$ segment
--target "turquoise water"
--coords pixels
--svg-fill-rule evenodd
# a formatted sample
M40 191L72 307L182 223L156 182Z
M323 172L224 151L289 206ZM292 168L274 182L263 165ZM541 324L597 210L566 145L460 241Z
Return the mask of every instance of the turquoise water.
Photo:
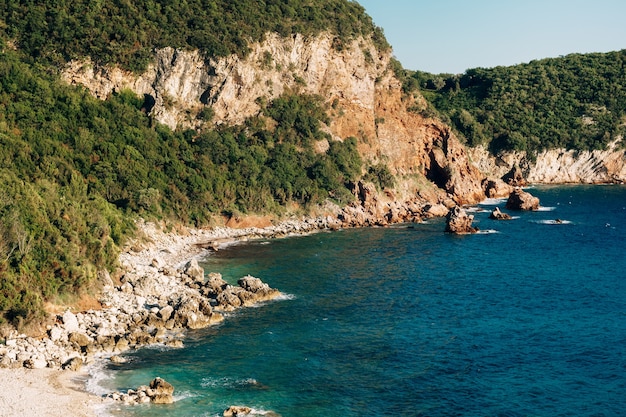
M519 217L509 222L488 220L488 211L476 212L476 225L487 233L468 236L445 235L443 218L408 227L347 230L229 247L205 260L206 271L221 271L230 282L249 272L290 295L284 299L234 313L220 326L190 333L183 350L144 349L129 355L130 363L107 370L113 378L102 383L109 388L123 389L144 384L157 375L173 383L179 400L172 406L141 406L111 411L118 416L218 416L230 405L248 405L261 412L271 410L283 416L617 416L626 413L626 187L618 186L537 187L529 191L540 198L544 211L514 214ZM548 224L558 217L564 224Z

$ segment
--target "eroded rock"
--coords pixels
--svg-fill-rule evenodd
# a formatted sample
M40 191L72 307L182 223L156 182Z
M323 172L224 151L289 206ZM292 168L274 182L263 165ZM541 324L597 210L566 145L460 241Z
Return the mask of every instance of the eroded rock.
M500 210L497 206L491 213L489 217L490 219L499 220L511 220L512 218L508 213L504 213L500 211Z
M513 192L510 195L506 203L506 208L510 210L518 210L535 211L539 209L540 202L537 197L533 196L529 193L524 191L520 188L515 188Z
M446 227L445 231L448 233L459 234L468 234L475 233L479 230L473 227L472 224L474 217L473 215L468 215L466 211L459 206L457 206L450 210L446 218Z

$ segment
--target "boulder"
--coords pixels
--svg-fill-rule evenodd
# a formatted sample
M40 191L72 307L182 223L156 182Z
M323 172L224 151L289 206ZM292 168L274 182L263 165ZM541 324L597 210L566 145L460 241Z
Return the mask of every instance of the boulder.
M84 333L78 332L74 332L69 334L69 338L68 339L70 343L75 344L81 348L85 347L91 343L91 339Z
M252 296L243 293L245 300L240 293L240 297L245 304L254 303L265 301L275 298L281 294L278 290L271 288L268 284L263 282L258 278L248 275L238 280L238 285Z
M509 220L513 218L509 215L509 214L501 212L499 208L497 206L492 212L489 217L490 219L499 220Z
M63 314L62 319L64 326L65 330L69 333L78 331L79 327L78 320L75 314L68 310Z
M193 329L199 329L204 328L212 324L212 308L209 301L198 296L183 296L178 303L174 314L175 326L178 327Z
M513 186L508 184L501 179L485 179L483 182L483 187L485 194L488 198L503 198L509 196L513 190Z
M168 321L172 315L173 311L174 313L174 309L172 306L168 305L159 310L158 315L164 322Z
M170 404L174 402L173 397L174 388L171 384L159 377L157 377L150 382L149 389L151 402L157 404Z
M445 205L440 203L441 204L427 205L424 208L424 214L428 217L443 217L447 215L449 211L449 210Z
M223 412L223 416L226 417L233 417L249 415L251 414L252 410L250 407L242 406L231 406Z
M529 193L524 191L520 188L515 188L513 192L510 194L508 199L506 203L506 208L512 210L522 210L535 211L539 209L540 202L538 198L533 196Z
M64 330L57 326L53 326L48 332L50 339L54 342L59 341L65 337L67 336L66 332L62 331Z
M224 310L229 311L233 310L236 308L241 307L242 301L239 296L239 292L246 291L242 288L228 285L224 290L224 291L219 294L216 299L219 307Z
M261 292L269 290L269 285L263 282L258 278L249 275L246 276L238 280L238 285L244 289L253 293Z
M79 357L72 357L64 363L62 367L64 370L77 371L81 368L83 364L83 360Z
M114 355L110 357L110 361L113 363L118 364L123 364L127 362L127 359L118 355Z
M22 365L26 368L31 369L42 369L47 367L47 362L45 359L37 357L36 357L25 360Z
M473 215L468 215L464 209L459 206L455 206L454 208L450 210L446 218L446 227L445 231L448 233L459 234L465 234L476 233L479 229L472 227L472 223L474 218Z
M215 297L221 293L229 284L223 279L221 274L212 272L208 274L207 280L204 285L203 290L203 294L207 296Z
M191 259L185 266L184 273L195 280L200 282L204 281L204 269L198 265L197 259Z

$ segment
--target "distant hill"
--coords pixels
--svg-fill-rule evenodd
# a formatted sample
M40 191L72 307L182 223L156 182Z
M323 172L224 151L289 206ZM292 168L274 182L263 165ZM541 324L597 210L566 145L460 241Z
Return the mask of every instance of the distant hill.
M626 129L626 49L618 52L583 54L574 54L558 58L544 59L510 67L482 68L471 69L460 75L430 74L418 71L410 74L405 81L405 89L417 88L466 140L470 146L485 145L494 153L504 150L526 150L532 154L544 149L562 148L583 150L590 149L601 149L608 143L623 135Z

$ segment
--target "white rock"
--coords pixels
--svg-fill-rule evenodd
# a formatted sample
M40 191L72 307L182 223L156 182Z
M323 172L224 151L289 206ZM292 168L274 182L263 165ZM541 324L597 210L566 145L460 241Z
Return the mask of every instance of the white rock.
M63 317L62 317L65 330L68 332L72 332L80 330L79 329L79 325L77 317L75 314L68 310L63 314Z

